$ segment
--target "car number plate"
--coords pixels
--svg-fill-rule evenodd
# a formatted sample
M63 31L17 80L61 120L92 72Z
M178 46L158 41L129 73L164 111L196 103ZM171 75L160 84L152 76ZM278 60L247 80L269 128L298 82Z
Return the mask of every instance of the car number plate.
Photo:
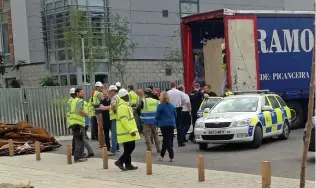
M208 134L211 135L219 135L226 134L226 131L224 130L211 130L213 131L208 131Z

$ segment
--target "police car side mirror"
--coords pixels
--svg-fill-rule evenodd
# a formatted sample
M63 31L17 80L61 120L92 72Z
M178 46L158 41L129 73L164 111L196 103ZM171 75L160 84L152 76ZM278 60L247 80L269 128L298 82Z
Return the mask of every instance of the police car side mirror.
M209 113L210 112L210 108L205 108L204 111L204 113Z
M273 110L271 106L264 106L263 108L262 106L262 111L269 111Z

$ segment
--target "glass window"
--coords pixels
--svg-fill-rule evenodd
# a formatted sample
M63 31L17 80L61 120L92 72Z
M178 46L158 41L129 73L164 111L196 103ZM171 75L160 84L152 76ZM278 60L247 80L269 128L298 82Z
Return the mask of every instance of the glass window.
M77 85L77 78L75 74L71 74L70 77L70 85Z
M51 64L50 67L50 73L55 74L53 73L58 73L58 71L57 64Z
M55 8L58 8L63 7L62 1L56 1L55 4Z
M95 82L99 81L103 83L108 83L108 75L102 74L97 74L99 75L95 75Z
M265 97L265 101L264 105L266 106L270 106L270 104L267 97Z
M3 49L3 53L5 54L10 53L9 43L9 39L8 24L6 23L4 24L2 24L2 33Z
M4 60L4 64L7 64L5 65L10 64L10 54L6 54L5 56L4 54L3 62Z
M53 52L49 52L49 62L52 63L56 63L56 55L55 51L51 51Z
M104 0L88 0L88 5L91 6L102 6L103 8L104 4Z
M49 10L54 9L54 4L52 3L47 3L46 6L46 10Z
M201 107L201 110L204 110L206 108L210 108L210 109L217 103L222 99L220 98L208 98L210 99L206 99L203 103Z
M280 97L279 96L275 96L276 98L279 102L281 106L282 107L287 106L287 105L284 100Z
M273 96L268 96L268 98L271 104L273 109L278 108L280 108L280 106L275 97Z
M59 73L67 73L67 64L66 63L63 63L59 64Z
M65 75L61 75L60 78L60 84L63 86L68 85L67 76Z
M76 68L72 65L74 64L69 63L68 66L68 72L71 73L75 73L76 72Z
M78 0L78 5L85 5L86 6L87 5L86 0Z
M257 110L258 105L259 97L237 97L235 98L227 98L222 100L212 109L211 113L217 113L236 112L256 112Z
M67 51L67 59L70 60L72 59L72 52L69 48Z
M62 39L57 41L58 48L64 48L65 46L64 41Z
M3 10L11 9L10 8L10 0L4 0L3 3Z
M64 50L59 50L58 53L58 61L62 61L66 60L66 55Z
M181 3L181 15L182 17L190 15L198 12L197 7L198 9L198 7L197 3Z

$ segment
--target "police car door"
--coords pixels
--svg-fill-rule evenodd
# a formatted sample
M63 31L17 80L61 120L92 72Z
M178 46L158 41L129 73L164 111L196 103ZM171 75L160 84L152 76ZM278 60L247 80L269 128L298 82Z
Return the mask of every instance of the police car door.
M273 121L272 120L272 113L273 115L272 111L264 111L263 114L264 123L263 121L264 127L263 129L264 137L268 136L272 134ZM267 97L264 97L264 104L262 104L262 108L264 106L271 106L271 108L273 108L271 104L270 103L270 102Z
M282 126L284 121L283 117L283 113L281 109L281 107L275 96L276 95L270 95L272 96L268 96L268 98L273 109L272 124L273 122L272 133L274 134L281 133L282 131Z

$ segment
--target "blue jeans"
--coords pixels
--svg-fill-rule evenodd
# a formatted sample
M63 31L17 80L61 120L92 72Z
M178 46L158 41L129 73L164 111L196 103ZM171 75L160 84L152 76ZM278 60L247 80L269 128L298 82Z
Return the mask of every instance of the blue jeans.
M115 153L117 150L117 145L118 145L117 141L117 137L116 124L116 120L111 120L111 142L112 146L110 150L110 152Z

